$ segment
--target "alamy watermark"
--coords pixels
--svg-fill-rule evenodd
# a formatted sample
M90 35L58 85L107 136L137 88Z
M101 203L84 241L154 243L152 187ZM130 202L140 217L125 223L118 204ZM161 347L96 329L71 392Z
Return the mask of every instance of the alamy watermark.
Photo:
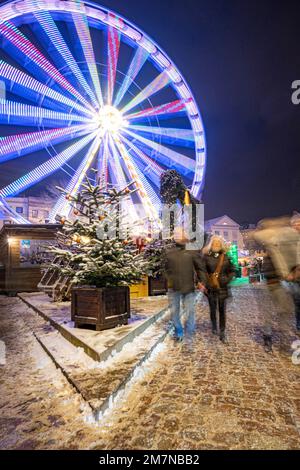
M143 229L152 240L159 240L157 239L167 240L171 238L178 239L184 239L186 242L186 249L191 250L198 250L202 248L204 244L204 204L188 205L180 208L177 204L171 205L162 204L161 209L161 215L160 222L150 224L146 222L147 226ZM126 240L129 233L133 231L132 223L126 217L122 218L122 213L119 214L115 213L113 217L104 224L99 225L96 232L99 240L111 239L116 237L121 240ZM143 213L144 205L135 204L135 210L139 213Z
M2 366L6 365L6 346L4 341L0 340L0 366Z
M291 100L294 105L299 105L300 103L300 80L295 80L294 82L293 80L291 87L293 91L291 96Z
M297 340L293 342L291 346L293 351L294 351L292 355L292 363L295 365L300 365L300 340Z

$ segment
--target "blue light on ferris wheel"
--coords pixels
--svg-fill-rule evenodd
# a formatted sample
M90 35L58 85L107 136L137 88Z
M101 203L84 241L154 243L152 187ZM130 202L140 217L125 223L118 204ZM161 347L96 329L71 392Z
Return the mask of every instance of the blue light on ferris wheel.
M139 28L108 9L86 1L40 0L14 0L0 6L0 79L8 91L7 96L0 99L0 166L16 158L21 162L23 157L32 155L32 169L0 188L0 201L5 210L12 213L4 199L18 195L57 174L68 164L69 180L66 184L67 191L75 196L91 168L96 168L102 186L113 184L120 189L134 181L135 196L130 196L127 208L130 219L138 219L140 215L134 206L137 201L142 204L145 219L158 220L160 203L159 190L161 173L171 168L179 172L195 197L201 197L204 184L206 160L205 134L199 109L187 82L167 54ZM68 215L70 208L69 201L62 197L57 200L50 219L54 221L57 214ZM38 162L41 150L49 154L48 161Z

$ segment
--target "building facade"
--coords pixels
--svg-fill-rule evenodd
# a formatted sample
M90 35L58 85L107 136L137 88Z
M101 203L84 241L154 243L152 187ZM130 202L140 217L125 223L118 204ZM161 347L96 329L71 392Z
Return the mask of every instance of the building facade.
M243 237L240 230L240 225L228 216L225 215L223 216L208 220L205 223L205 231L210 234L220 236L226 240L226 242L237 245L240 251L244 249Z
M50 214L55 202L51 199L35 197L17 197L15 198L11 198L5 199L12 209L13 209L19 214L30 222L34 224L43 224L48 223ZM0 230L4 224L11 224L14 222L6 214L2 214L0 218Z

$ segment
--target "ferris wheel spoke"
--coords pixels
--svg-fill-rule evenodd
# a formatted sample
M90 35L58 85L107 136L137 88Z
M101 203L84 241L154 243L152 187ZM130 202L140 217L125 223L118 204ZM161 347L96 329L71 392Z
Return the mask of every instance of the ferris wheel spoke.
M108 140L108 144L109 150L111 153L112 158L110 158L108 162L110 167L112 171L110 173L113 180L114 180L113 183L117 185L118 189L120 190L125 187L126 187L127 183L125 175L122 167L120 161L120 153L119 153L115 144L111 136L109 136Z
M194 171L195 167L195 161L188 157L182 154L168 148L160 144L150 140L126 129L122 130L124 132L132 137L138 142L142 143L147 147L156 152L156 157L163 162L165 166L172 167L180 167L183 173L188 173Z
M99 103L103 107L103 97L97 68L94 51L93 45L87 18L85 11L85 6L82 2L77 2L77 4L79 11L78 13L72 13L72 16L80 43L89 71Z
M98 170L99 184L101 188L105 188L107 187L108 179L108 168L109 154L108 135L106 134L105 133L99 153L99 166Z
M52 79L68 92L75 97L90 110L93 110L92 106L86 100L68 81L56 68L32 43L28 38L9 21L0 21L0 36L2 35L13 47L10 51L15 60L31 71L34 64L42 75Z
M107 40L107 47L108 69L107 94L107 102L110 106L113 101L113 97L116 77L118 60L120 47L120 32L115 28L109 25L108 29Z
M44 36L50 40L57 52L51 51L51 56L55 55L60 66L65 66L65 63L81 85L83 91L88 94L94 105L98 108L99 104L92 90L86 80L69 48L64 39L50 13L44 10L44 11L35 12L35 18L37 19L40 30L41 38L44 39Z
M123 169L121 165L120 157L120 153L117 148L115 143L111 136L108 137L108 143L112 158L109 159L109 166L111 170L111 174L113 183L120 190L124 189L128 185L128 180L127 180ZM137 220L138 217L135 205L134 205L131 197L129 195L128 200L124 201L123 208L125 204L128 212L133 220Z
M132 142L123 135L122 136L122 141L126 143L134 152L133 157L137 160L138 165L143 164L143 172L154 184L158 189L160 186L160 177L164 171L162 167L156 162L147 155Z
M124 145L119 137L116 135L114 140L119 150L122 157L122 161L125 165L125 169L128 173L131 179L135 181L135 185L138 190L138 194L142 204L143 204L146 214L149 219L153 220L157 219L158 215L157 211L154 206L148 193L147 192L143 179L139 174L133 161L130 155L127 151ZM154 194L153 190L150 192Z
M177 100L172 102L150 108L133 113L125 116L127 120L131 121L132 120L142 119L152 117L167 115L171 114L174 115L181 112L185 111L185 100Z
M5 124L10 124L22 126L33 126L42 125L46 127L51 127L58 126L65 127L73 122L83 122L88 126L91 121L90 121L85 117L73 114L68 114L50 110L45 108L41 108L34 106L15 102L7 100L0 100L0 123Z
M167 143L172 144L179 145L177 146L193 147L195 146L194 137L194 132L190 129L167 128L161 127L153 127L144 125L135 125L131 124L133 125L128 125L128 128L135 132L146 134L156 135L157 136Z
M39 150L47 148L48 146L57 144L87 134L91 130L84 125L80 125L78 126L72 126L65 128L34 132L8 136L1 139L0 152L0 163L14 159Z
M124 115L125 114L132 109L165 87L171 82L170 78L165 71L159 75L126 105L125 105L121 111Z
M75 109L83 115L92 116L92 113L78 103L54 90L28 75L20 70L1 60L0 63L0 77L13 94L20 96L35 102L42 100L43 106L52 109L56 106L63 108L68 108L71 110Z
M153 205L153 206L157 207L160 205L160 201L156 193L149 182L145 176L144 171L144 167L139 160L135 158L134 151L133 147L129 141L121 137L121 141L122 141L127 152L130 157L131 160L138 175L138 176L142 183Z
M85 157L75 172L69 183L66 188L67 193L72 196L76 196L84 179L85 178L99 148L101 140L100 137L97 136L94 141L91 145ZM61 195L50 214L50 221L54 221L57 214L67 217L70 213L71 209L70 203L66 199L64 195Z
M96 136L96 131L83 138L79 141L73 144L57 155L37 167L33 170L8 185L0 190L0 197L7 197L17 195L32 186L43 180L59 169L72 158L81 150Z
M20 168L15 180L0 189L0 203L8 197L18 195L35 185L41 186L40 182L55 173L65 172L69 179L65 187L68 194L76 195L85 177L89 177L92 165L97 166L99 185L109 188L112 183L120 189L129 186L136 190L121 205L131 221L155 220L154 225L158 226L159 189L161 176L166 169L177 169L195 197L202 197L206 159L204 132L200 113L188 84L166 53L135 25L111 12L109 8L101 7L84 0L9 0L0 9L0 47L6 60L0 60L0 80L4 81L7 91L6 99L0 100L0 164L15 159L21 162L34 162L29 170ZM68 216L72 203L64 196L60 196L50 216L53 222L57 214ZM53 158L42 156L42 148L53 151ZM156 75L148 74L148 60L154 65ZM98 52L105 57L101 65L97 62ZM99 51L101 44L96 44L103 39L104 51ZM32 153L34 158L21 158ZM137 81L143 83L141 90Z
M133 82L143 66L149 57L149 53L142 48L143 47L138 47L132 60L129 67L124 79L118 92L116 98L114 102L114 106L118 106L121 101L129 88Z

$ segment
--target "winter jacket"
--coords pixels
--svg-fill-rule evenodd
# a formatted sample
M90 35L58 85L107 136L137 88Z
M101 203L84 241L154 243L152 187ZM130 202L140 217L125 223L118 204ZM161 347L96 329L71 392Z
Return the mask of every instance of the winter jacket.
M203 264L200 253L195 251L185 249L185 246L177 245L175 248L167 252L166 271L166 276L170 284L170 286L173 290L182 294L187 294L194 291L196 283L201 281L203 278Z
M264 256L262 266L262 271L265 278L268 284L279 283L280 279L270 256Z
M278 227L274 226L266 229L260 230L255 233L255 240L266 247L269 254L271 256L274 267L278 275L284 279L288 276L293 266L300 263L300 234L290 226Z
M207 254L203 255L203 261L205 273L204 283L207 289L208 296L217 296L221 299L226 299L229 295L228 285L231 281L235 273L235 269L234 266L227 255L225 255L223 265L219 277L220 289L214 289L210 286L209 281L209 276L215 272L217 268L221 253L218 253L218 256L211 252Z

